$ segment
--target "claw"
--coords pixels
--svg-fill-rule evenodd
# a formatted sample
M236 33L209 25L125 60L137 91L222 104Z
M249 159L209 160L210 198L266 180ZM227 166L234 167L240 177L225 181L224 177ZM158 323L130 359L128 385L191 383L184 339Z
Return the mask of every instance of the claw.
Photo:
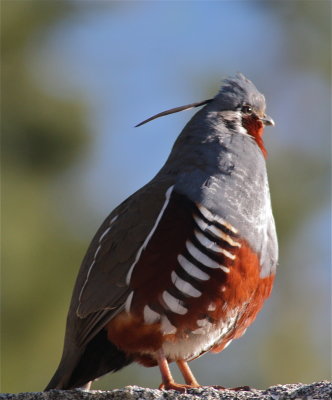
M199 385L192 385L180 384L173 382L169 382L165 383L162 383L159 387L160 390L175 390L183 393L186 392L187 389L192 389L202 387Z

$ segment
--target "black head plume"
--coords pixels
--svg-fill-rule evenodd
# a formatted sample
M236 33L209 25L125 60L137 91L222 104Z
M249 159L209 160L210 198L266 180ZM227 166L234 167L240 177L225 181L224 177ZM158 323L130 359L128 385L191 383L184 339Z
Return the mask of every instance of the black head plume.
M141 122L134 127L138 127L157 118L167 115L175 113L204 105L205 105L209 103L214 99L209 99L203 101L182 106L170 109L159 113Z

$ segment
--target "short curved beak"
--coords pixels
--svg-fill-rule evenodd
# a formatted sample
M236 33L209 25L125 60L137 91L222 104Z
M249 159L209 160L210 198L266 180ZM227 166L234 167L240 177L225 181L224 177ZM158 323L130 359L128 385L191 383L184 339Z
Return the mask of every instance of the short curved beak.
M275 126L275 123L273 119L267 115L264 115L260 120L262 121L265 126Z

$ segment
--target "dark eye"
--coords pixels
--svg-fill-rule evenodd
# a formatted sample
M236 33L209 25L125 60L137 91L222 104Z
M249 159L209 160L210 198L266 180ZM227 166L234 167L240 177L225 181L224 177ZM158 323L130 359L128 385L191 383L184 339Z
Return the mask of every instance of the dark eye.
M243 105L241 109L242 112L246 114L249 114L253 112L252 108L248 105Z

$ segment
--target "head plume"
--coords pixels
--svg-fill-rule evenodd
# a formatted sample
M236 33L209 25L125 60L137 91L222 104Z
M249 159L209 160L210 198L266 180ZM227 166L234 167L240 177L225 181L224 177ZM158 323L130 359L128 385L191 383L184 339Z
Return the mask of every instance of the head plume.
M265 98L256 88L253 83L242 74L238 72L235 77L230 77L225 79L219 92L214 98L195 103L173 108L159 113L139 123L134 127L138 127L157 118L182 111L205 105L212 102L219 111L226 110L236 110L244 104L252 104L258 109L264 111L265 109Z

